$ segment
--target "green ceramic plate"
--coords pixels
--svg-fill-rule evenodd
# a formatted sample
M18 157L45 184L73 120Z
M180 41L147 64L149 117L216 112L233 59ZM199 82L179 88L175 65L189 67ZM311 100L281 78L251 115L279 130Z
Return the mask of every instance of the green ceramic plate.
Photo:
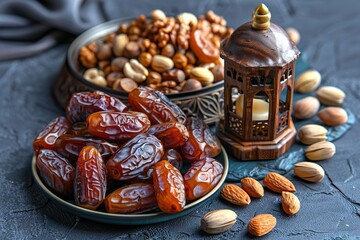
M229 164L227 155L224 149L222 149L222 153L220 154L216 158L219 162L223 164L224 170L223 175L218 184L208 193L202 197L198 199L187 204L182 212L174 214L169 214L161 212L157 212L134 214L112 214L104 212L98 211L89 210L78 206L74 204L74 202L64 200L60 198L56 195L44 184L39 175L36 166L36 158L34 154L32 161L32 173L35 181L48 198L61 207L65 210L71 213L90 220L107 223L113 224L130 225L139 225L156 223L163 222L183 216L193 211L203 205L207 200L211 199L220 188L224 182L226 178L228 172L228 168Z

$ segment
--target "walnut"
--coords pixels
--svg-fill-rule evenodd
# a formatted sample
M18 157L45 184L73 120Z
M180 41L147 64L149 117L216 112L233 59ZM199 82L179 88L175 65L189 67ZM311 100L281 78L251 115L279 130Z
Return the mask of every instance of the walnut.
M97 58L96 57L95 52L91 51L88 47L82 47L80 50L79 57L80 61L83 66L87 68L91 68L96 67L97 62Z

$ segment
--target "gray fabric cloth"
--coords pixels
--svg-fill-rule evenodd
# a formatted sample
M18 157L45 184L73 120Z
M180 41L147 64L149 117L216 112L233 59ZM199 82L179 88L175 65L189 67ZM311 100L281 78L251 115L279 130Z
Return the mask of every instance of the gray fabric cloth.
M6 60L30 56L43 51L54 46L59 42L71 38L71 36L76 35L93 26L107 20L103 10L103 1L66 0L56 1L48 0L8 0L0 2L0 60Z

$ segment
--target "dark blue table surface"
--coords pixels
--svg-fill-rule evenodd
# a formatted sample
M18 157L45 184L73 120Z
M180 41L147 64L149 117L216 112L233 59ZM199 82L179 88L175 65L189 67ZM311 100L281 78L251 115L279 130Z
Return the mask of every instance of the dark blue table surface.
M254 200L248 207L237 207L222 200L217 196L197 210L188 215L165 223L141 226L119 226L103 224L80 218L64 211L46 198L33 181L30 170L32 154L32 141L37 134L50 120L64 113L54 100L52 92L52 86L62 66L68 44L63 44L30 58L0 62L0 203L0 239L176 239L199 238L244 239L251 238L247 232L247 223L254 215L262 213L272 213L277 219L277 227L263 239L360 239L360 127L357 123L340 139L335 141L337 152L333 158L319 163L325 169L326 175L322 183L312 184L306 183L295 177L292 172L284 175L294 182L301 205L301 211L294 216L288 217L280 209L280 195L266 191L264 199ZM360 56L360 33L359 29L360 17L360 2L356 0L341 1L333 0L323 1L305 0L299 1L280 0L264 1L272 12L272 21L286 28L291 26L297 28L301 34L300 47L306 55L310 65L322 73L322 85L331 85L339 87L348 94L344 105L353 112L358 123L360 111ZM170 15L175 15L180 12L189 11L199 15L209 9L226 17L229 26L236 27L250 20L251 14L257 3L251 0L232 1L228 0L177 1L136 1L132 0L120 1L111 0L104 3L104 9L110 19L147 13L156 8L161 8ZM214 236L205 235L200 229L200 220L207 211L223 208L232 209L238 214L237 222L230 231Z

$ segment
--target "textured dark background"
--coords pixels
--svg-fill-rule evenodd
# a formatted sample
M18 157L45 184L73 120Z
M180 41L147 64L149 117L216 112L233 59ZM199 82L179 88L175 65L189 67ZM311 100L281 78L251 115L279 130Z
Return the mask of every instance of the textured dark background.
M30 58L4 62L0 62L0 214L0 239L165 239L210 238L200 230L200 219L207 211L224 208L232 209L238 213L238 221L229 232L211 237L226 239L242 239L251 238L247 233L246 227L248 222L254 215L262 213L271 213L278 219L277 227L263 239L360 239L360 233L360 126L356 123L350 132L335 142L337 149L336 155L331 159L319 163L326 170L326 177L321 183L313 184L305 183L296 178L291 172L286 175L296 186L301 205L300 213L288 218L280 209L280 196L266 190L264 199L254 200L248 207L236 207L225 202L216 197L197 210L184 217L164 223L144 226L118 226L102 224L83 219L65 212L46 198L33 181L30 170L30 165L32 154L32 142L37 133L51 120L57 116L64 114L53 99L52 86L62 66L68 44L63 44ZM294 26L302 33L300 46L312 67L320 71L323 77L322 85L331 85L339 87L347 93L345 105L354 112L358 121L360 110L360 81L360 29L359 1L317 0L275 0L264 1L272 12L272 21L284 27ZM250 20L251 14L258 2L251 0L234 1L228 0L176 1L114 1L107 1L103 6L109 19L148 13L154 8L163 8L169 15L185 11L191 11L198 15L210 9L226 17L230 26L236 27Z

